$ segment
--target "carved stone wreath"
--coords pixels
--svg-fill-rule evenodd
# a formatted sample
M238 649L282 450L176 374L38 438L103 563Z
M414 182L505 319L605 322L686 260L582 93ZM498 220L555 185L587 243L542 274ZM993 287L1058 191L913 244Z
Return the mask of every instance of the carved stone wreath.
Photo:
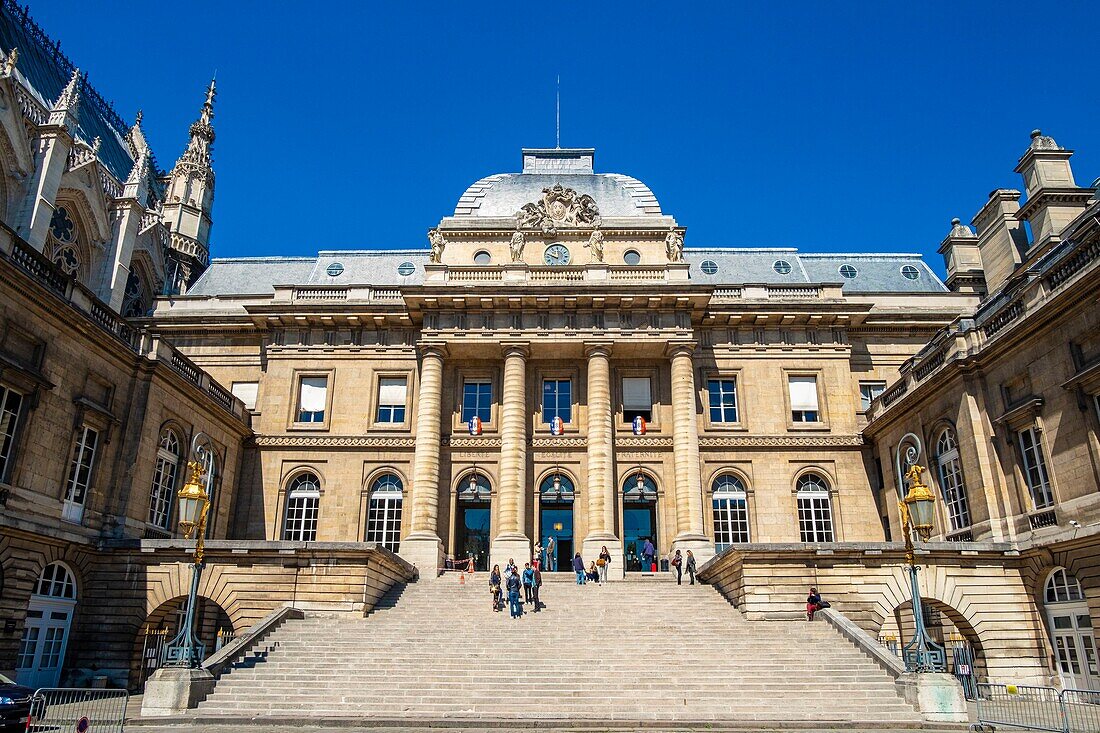
M551 229L557 226L596 226L600 217L598 207L592 196L585 194L579 194L573 189L564 187L560 184L556 184L552 187L543 189L543 195L541 201L525 204L516 215L519 226L525 228L536 228Z

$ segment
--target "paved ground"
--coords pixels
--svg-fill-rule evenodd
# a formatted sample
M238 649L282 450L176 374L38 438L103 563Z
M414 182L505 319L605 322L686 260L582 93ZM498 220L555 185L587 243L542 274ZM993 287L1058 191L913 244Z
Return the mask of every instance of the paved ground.
M680 727L615 727L551 728L537 727L518 729L509 724L505 727L458 728L441 727L327 727L267 725L258 722L244 725L201 725L202 733L317 733L443 733L500 733L513 730L527 730L542 733L648 733L655 730L664 733L721 733L725 731L736 733L810 733L829 729L814 727L753 728L749 727L715 727L707 726L690 728ZM959 733L966 730L965 726L947 729L925 728L905 728L877 729L846 727L842 729L846 733L905 733L909 731L924 733ZM190 724L162 726L144 724L127 727L134 733L181 733L198 729Z

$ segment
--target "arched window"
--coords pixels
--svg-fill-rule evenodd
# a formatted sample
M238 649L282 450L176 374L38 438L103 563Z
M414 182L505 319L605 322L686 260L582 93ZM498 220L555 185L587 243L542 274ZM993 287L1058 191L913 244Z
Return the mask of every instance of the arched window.
M403 488L400 478L395 474L387 473L376 479L372 485L368 508L366 541L379 543L383 547L395 553L399 551L402 518Z
M959 456L958 443L955 433L952 428L945 428L940 434L937 441L937 464L940 487L953 532L971 526L967 494Z
M169 529L173 500L180 460L180 445L178 437L174 431L167 429L162 434L158 447L151 489L148 523L163 530Z
M657 488L653 479L642 471L638 471L628 476L623 485L623 501L629 503L646 503L657 502Z
M568 476L560 473L547 475L540 484L541 503L568 503L574 501L574 485Z
M1048 578L1045 589L1045 603L1060 603L1080 601L1084 600L1084 595L1080 585L1075 576L1069 574L1061 567L1054 570Z
M481 503L491 501L491 486L487 475L475 470L462 478L458 487L458 499L463 502Z
M712 502L716 551L721 552L731 544L749 542L750 540L746 490L742 481L734 475L724 474L715 479L712 485L713 497Z
M824 478L814 473L806 473L797 480L797 507L801 538L802 542L830 542L834 541L830 494Z
M72 574L66 566L59 562L54 562L45 566L38 580L35 591L37 595L70 600L76 600L76 586Z
M288 488L286 495L286 505L283 529L283 540L296 541L314 541L316 537L320 492L318 477L311 473L303 473L294 478Z

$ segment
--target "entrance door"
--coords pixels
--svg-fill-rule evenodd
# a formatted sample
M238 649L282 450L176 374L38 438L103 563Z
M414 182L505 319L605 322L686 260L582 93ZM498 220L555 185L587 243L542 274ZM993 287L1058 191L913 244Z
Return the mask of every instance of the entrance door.
M66 651L70 627L76 603L75 584L71 574L65 566L59 563L52 563L44 569L28 605L27 616L17 662L17 682L31 688L56 687L59 682Z
M1044 597L1049 631L1063 688L1074 689L1100 690L1100 672L1097 659L1096 646L1088 604L1077 580L1062 567L1052 572L1046 585Z
M542 542L544 548L549 546L548 538L553 537L554 545L552 556L546 559L546 569L550 571L563 571L572 572L572 559L574 551L573 516L573 509L571 504L543 504L541 508L540 525L543 537Z
M473 557L476 571L488 571L491 522L490 504L482 502L459 503L456 539L457 550L454 554L457 561Z
M656 505L652 503L644 504L628 504L624 506L624 566L626 571L637 571L649 572L650 568L642 566L642 552L647 538L657 547L656 528Z

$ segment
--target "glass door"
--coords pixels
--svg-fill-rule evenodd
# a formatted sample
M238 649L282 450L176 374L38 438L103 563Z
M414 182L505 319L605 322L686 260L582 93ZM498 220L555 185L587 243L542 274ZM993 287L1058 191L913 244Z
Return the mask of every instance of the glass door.
M74 602L46 598L32 597L29 607L19 651L17 681L21 684L31 688L56 687L59 682L66 649Z
M491 512L489 503L476 502L478 503L459 503L458 514L455 561L462 561L472 557L474 561L475 570L486 572L489 558Z
M624 567L627 572L650 572L651 567L643 567L643 552L647 538L654 545L655 557L657 552L656 527L656 505L652 503L624 504Z
M1069 689L1100 690L1100 672L1098 666L1095 641L1087 605L1082 604L1076 608L1067 608L1047 609L1058 669L1064 688Z
M543 568L549 572L561 571L572 572L572 560L574 552L573 509L571 504L543 504L541 508L540 524L544 551ZM552 548L549 553L546 548Z

